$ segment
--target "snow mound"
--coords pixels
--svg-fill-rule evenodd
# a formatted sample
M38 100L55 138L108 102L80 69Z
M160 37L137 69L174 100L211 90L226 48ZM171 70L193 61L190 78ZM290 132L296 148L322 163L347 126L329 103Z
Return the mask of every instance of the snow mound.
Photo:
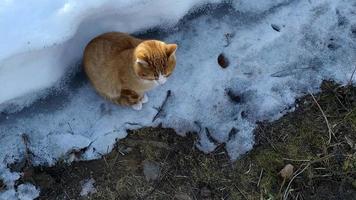
M204 3L217 2L217 0L191 0L177 1L155 0L89 0L85 1L69 0L49 0L30 1L13 0L0 2L0 27L4 30L1 34L0 43L0 81L2 85L0 92L0 110L8 109L10 104L12 110L17 110L29 105L39 97L45 96L43 90L54 86L74 64L81 59L83 46L92 38L101 33L109 31L134 32L161 25L166 27L174 24L190 10ZM27 98L19 98L27 95ZM161 8L157 13L157 8Z
M332 79L341 83L348 83L356 64L356 2L339 0L301 1L292 0L264 1L234 1L232 5L222 3L189 15L179 21L186 14L204 4L218 2L188 0L180 1L152 0L114 1L107 0L99 1L89 0L82 3L75 1L36 1L26 4L14 0L0 3L0 26L5 28L0 39L0 82L7 87L0 87L0 109L4 111L0 116L0 176L10 187L19 175L9 173L6 165L22 158L26 150L23 141L23 133L29 138L28 148L33 154L33 163L50 165L62 158L69 160L96 158L110 151L115 141L126 136L126 129L159 125L173 128L182 136L188 131L195 131L201 137L198 146L204 152L212 151L219 143L224 143L231 158L235 159L253 147L253 132L257 121L277 119L287 112L293 110L295 99L310 92L317 92L323 79ZM75 74L85 44L95 35L108 31L134 32L157 26L161 27L153 36L165 41L178 43L177 68L165 85L148 93L149 101L140 112L109 103L96 94L80 72ZM216 59L222 52L231 64L226 68L221 68ZM165 101L163 111L156 117L157 109ZM86 150L79 158L75 156L82 148ZM26 8L37 8L31 12ZM146 38L153 35L147 32Z

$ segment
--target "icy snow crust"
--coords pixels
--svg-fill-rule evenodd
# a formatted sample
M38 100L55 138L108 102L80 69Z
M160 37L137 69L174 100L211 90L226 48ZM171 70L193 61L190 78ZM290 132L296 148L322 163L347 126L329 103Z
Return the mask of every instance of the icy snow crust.
M313 1L303 0L233 1L233 5L219 4L187 16L175 25L187 12L209 1L186 0L182 1L150 0L116 1L35 1L29 4L15 1L0 2L0 27L7 27L0 38L0 106L4 113L0 115L0 175L11 189L14 182L21 174L10 173L6 165L22 158L25 148L20 134L26 133L29 138L29 147L34 155L33 160L35 164L53 164L60 158L71 160L77 159L69 154L74 150L89 147L81 159L92 159L109 152L116 140L126 137L126 129L160 125L164 127L172 127L180 134L190 131L197 132L201 138L198 147L205 152L212 151L218 143L225 143L230 156L234 159L251 149L253 144L253 131L258 120L275 120L292 109L296 98L311 92L317 92L322 79L332 79L342 83L349 81L356 62L356 0L325 0ZM148 93L149 103L139 112L109 103L96 94L81 72L76 73L84 45L95 35L108 31L134 32L157 26L162 27L156 32L142 36L148 37L152 36L165 41L178 43L177 68L165 85ZM217 56L223 52L230 62L230 66L223 70L217 63ZM169 89L171 93L162 113L152 122ZM232 101L227 93L240 96L240 103ZM27 11L28 6L34 7L36 12ZM227 33L234 36L228 42L226 38ZM272 28L271 24L280 28L279 32ZM16 194L13 188L8 194ZM23 20L33 20L32 24ZM19 16L15 12L24 14Z

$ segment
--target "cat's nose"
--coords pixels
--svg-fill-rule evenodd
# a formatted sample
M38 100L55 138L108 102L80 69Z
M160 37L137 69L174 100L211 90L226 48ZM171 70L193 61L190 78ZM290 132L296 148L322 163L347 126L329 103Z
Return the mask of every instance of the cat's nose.
M164 80L158 80L158 83L161 85L165 83L166 81L166 79L162 79Z
M166 82L167 78L161 75L160 75L158 80L157 81L160 85L164 84Z

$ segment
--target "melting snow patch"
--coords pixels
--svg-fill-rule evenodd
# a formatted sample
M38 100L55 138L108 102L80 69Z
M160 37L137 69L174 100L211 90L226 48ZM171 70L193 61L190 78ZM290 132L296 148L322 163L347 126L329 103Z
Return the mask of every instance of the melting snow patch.
M38 197L40 192L36 187L30 184L23 184L19 185L17 190L18 194L18 196L19 200L30 200L34 199Z
M31 200L36 198L39 196L40 192L36 187L31 184L22 184L17 187L17 190L13 189L10 189L2 193L0 193L0 200Z
M230 156L233 160L253 147L253 132L257 121L277 119L293 108L295 99L310 92L318 92L322 79L332 79L341 83L348 83L356 63L356 1L330 0L313 1L303 0L253 1L234 1L233 5L224 4L190 15L174 26L188 11L204 3L217 1L191 0L177 1L155 0L105 0L101 1L89 0L81 3L77 1L35 1L27 3L14 0L0 3L0 25L3 29L0 39L0 110L0 158L0 175L10 188L16 178L9 175L6 165L22 158L25 148L20 135L26 133L29 139L28 149L33 153L33 164L49 164L73 154L78 159L92 159L110 151L116 140L126 137L126 129L160 125L174 129L183 136L187 131L195 131L200 137L199 148L205 152L212 151L219 143L225 143ZM68 75L75 73L76 63L80 62L84 45L95 35L108 31L135 32L157 26L170 28L160 30L156 36L165 41L178 43L177 68L165 85L148 93L150 101L139 111L111 104L96 94L80 72L74 77ZM217 59L222 52L230 64L225 68L220 68ZM154 117L164 101L162 112ZM4 193L16 192L11 190Z
M143 172L147 181L153 181L158 179L161 173L161 170L159 164L153 161L146 160L142 162L143 168Z
M82 181L82 189L80 193L80 196L87 196L91 194L93 194L97 192L95 186L94 187L95 181L92 177L91 179L89 179Z

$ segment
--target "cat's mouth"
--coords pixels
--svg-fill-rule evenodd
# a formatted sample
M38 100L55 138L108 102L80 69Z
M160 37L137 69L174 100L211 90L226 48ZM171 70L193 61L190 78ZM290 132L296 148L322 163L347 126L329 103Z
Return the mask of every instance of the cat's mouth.
M159 80L156 80L159 85L163 85L167 80L167 77L165 77L162 75L160 75L158 79Z
M143 79L141 79L145 82L147 82L152 83L152 82L156 85L161 85L165 84L166 80L167 82L167 77L166 77L162 75L160 75L158 79L151 80Z

